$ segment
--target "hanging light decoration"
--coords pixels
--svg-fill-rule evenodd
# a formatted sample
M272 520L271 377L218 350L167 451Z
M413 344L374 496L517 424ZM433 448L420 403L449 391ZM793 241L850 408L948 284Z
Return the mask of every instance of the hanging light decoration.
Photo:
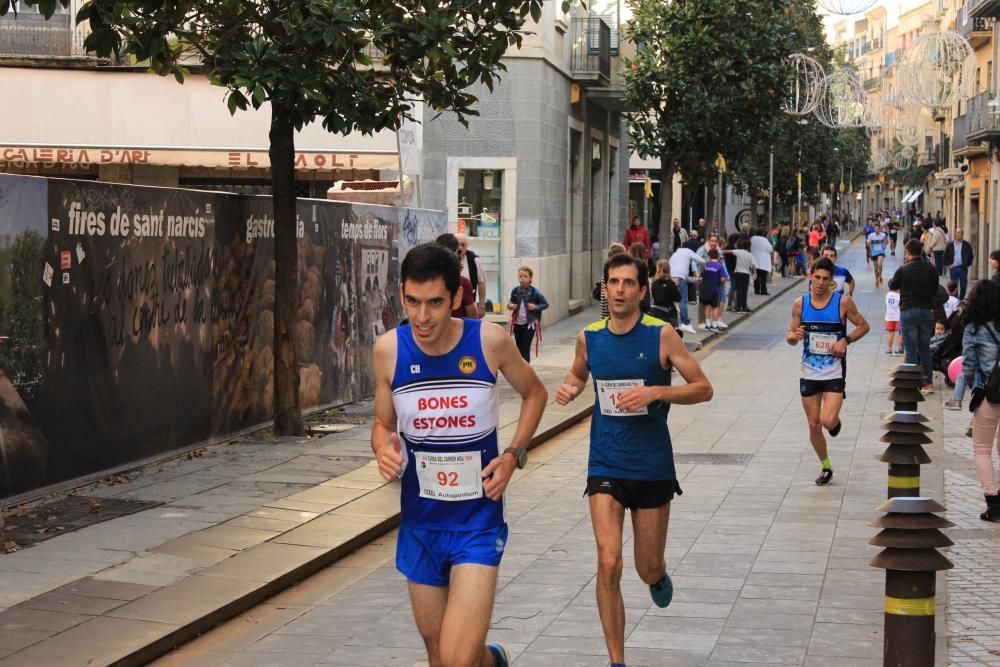
M907 145L900 150L899 155L900 155L908 159L912 159L915 154L914 147Z
M904 171L910 168L911 164L911 158L907 157L902 154L897 154L893 159L893 165L895 170L900 171Z
M881 171L888 166L888 158L882 150L873 155L870 161L870 167L873 172Z
M900 91L897 82L887 80L883 79L882 102L886 107L899 110L903 108L906 102L905 97Z
M867 99L860 76L852 68L842 67L824 78L819 103L813 113L819 121L828 127L862 127L868 125L870 118L867 108Z
M956 32L947 31L921 34L905 52L898 72L900 91L911 103L936 109L949 107L957 101L969 87L972 80L973 50L968 41Z
M818 0L818 4L820 8L832 14L839 15L850 15L860 13L866 11L876 4L876 0Z
M918 121L914 114L901 115L894 129L894 136L901 144L908 145L918 143L920 130Z
M784 62L789 71L788 85L783 107L785 112L791 115L800 116L812 113L819 103L825 75L823 68L815 59L800 53L790 55Z

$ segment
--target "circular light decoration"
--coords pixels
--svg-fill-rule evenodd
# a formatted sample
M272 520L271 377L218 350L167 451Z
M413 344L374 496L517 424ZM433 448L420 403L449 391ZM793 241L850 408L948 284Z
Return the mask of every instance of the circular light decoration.
M888 159L884 153L880 151L873 155L870 161L870 166L872 171L875 172L885 169L888 165Z
M860 13L866 11L876 4L876 0L818 0L817 4L824 10L832 14L839 15L850 15Z
M789 71L789 76L787 90L783 107L785 112L791 115L800 116L812 113L819 103L825 75L823 68L816 60L803 54L796 53L791 55L785 60L785 64Z
M897 83L884 80L882 94L881 98L883 103L887 108L891 108L899 110L905 106L906 102L905 96L900 91Z
M900 171L904 171L910 168L911 164L911 158L907 157L902 154L897 154L893 159L893 165L895 170Z
M900 151L899 155L908 159L913 159L915 152L912 146L907 145L903 147Z
M817 119L827 127L862 127L869 125L869 115L866 102L867 98L859 75L853 69L842 67L824 78L819 103L814 112Z
M895 137L900 143L905 145L914 144L919 140L919 129L918 124L911 119L900 119L894 130Z
M971 85L973 68L973 49L967 40L956 32L947 31L921 34L904 53L903 62L898 69L900 92L912 103L934 109L948 107L955 103Z

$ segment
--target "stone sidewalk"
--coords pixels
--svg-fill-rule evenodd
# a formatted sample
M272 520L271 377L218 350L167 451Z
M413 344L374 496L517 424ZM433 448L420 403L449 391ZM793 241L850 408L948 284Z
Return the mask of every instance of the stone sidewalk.
M186 637L195 623L220 622L390 528L397 513L386 509L395 493L370 474L370 403L350 406L343 420L364 423L321 438L274 438L264 432L163 462L76 490L72 493L94 504L109 498L157 503L157 507L60 535L29 548L0 556L0 663L33 664L57 659L63 664L99 664L127 657L139 663ZM574 335L585 324L596 319L596 308L547 328L541 355L533 364L553 396L572 358ZM542 428L555 433L586 415L590 408L581 402L568 409L550 403ZM292 563L302 559L302 568L275 569L269 578L260 574L276 556L258 557L280 544L321 550L284 556ZM351 514L359 503L354 530L343 530L341 517L334 532L313 531L306 537L290 537L332 515ZM501 433L511 434L517 415L517 401L509 385L501 384ZM223 586L207 591L231 570L247 571L246 586ZM701 331L686 342L696 344L719 335ZM197 603L169 609L186 595L199 598ZM796 284L779 278L775 293ZM774 297L751 297L752 307ZM236 561L252 561L256 567L236 567Z
M884 355L883 290L875 290L861 250L855 247L843 258L859 280L857 300L874 331L850 349L843 433L829 444L836 475L828 488L812 484L819 468L811 449L797 391L799 350L783 343L794 291L773 301L741 326L715 342L702 364L717 390L713 402L697 406L674 406L669 419L684 494L673 504L667 559L677 593L666 610L651 605L646 587L637 579L626 541L624 589L627 611L627 657L630 665L743 665L747 663L850 667L882 665L883 573L867 563L880 550L866 543L878 530L869 526L886 494L886 464L879 462L884 414L890 411L888 373L900 358ZM607 665L594 598L595 550L583 492L588 445L587 426L582 424L541 445L532 455L530 468L518 474L509 494L510 543L500 570L499 588L490 637L506 643L516 656L515 665ZM393 567L394 532L159 661L158 665L425 665L422 647L412 621L404 582ZM1000 527L978 521L982 500L970 468L968 440L958 437L968 415L941 411L948 392L940 390L919 406L934 430L935 443L926 447L934 462L921 469L921 492L946 503L956 547L948 551L957 568L938 578L938 664L1000 664L995 651L1000 604L994 554ZM889 260L890 276L899 259Z

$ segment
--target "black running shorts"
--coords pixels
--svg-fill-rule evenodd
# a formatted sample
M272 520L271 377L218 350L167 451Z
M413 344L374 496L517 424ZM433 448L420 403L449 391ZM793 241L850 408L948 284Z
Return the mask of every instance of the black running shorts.
M599 476L590 476L587 480L587 486L584 495L588 496L601 493L609 494L628 510L656 508L661 507L671 502L675 494L682 496L683 492L677 480L664 480L646 481L626 479L621 479Z
M803 397L809 397L823 393L842 393L846 399L846 383L844 378L837 378L839 379L821 380L800 379L800 395Z

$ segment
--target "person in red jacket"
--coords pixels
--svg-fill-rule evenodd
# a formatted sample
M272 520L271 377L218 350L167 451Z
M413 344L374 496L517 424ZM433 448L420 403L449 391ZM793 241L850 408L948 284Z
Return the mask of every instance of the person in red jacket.
M650 248L650 243L648 230L642 226L639 216L634 216L630 226L626 231L623 244L628 250L634 243L642 242L646 248Z

